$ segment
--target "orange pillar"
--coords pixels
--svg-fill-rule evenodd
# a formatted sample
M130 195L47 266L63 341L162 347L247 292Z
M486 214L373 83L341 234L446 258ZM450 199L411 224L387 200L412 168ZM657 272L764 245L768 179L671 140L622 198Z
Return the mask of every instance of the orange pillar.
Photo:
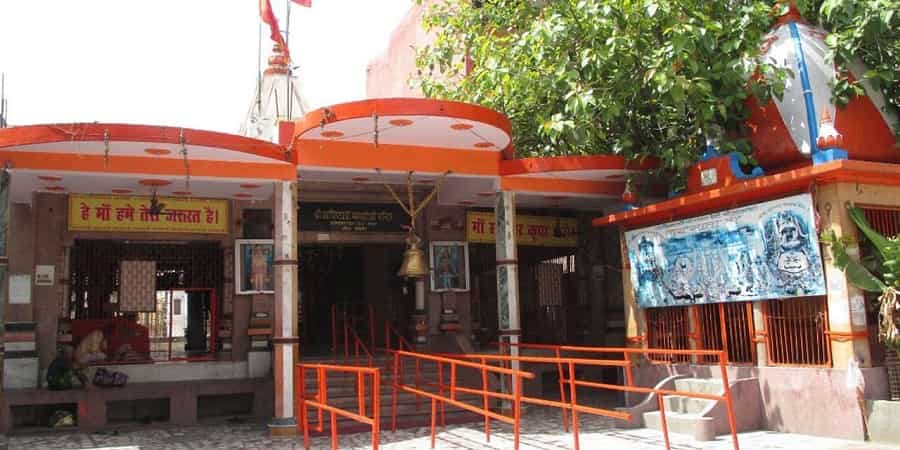
M298 315L298 305L297 214L296 181L280 181L275 183L274 232L274 270L275 274L273 342L274 348L273 368L274 378L274 416L269 426L272 436L291 436L296 434L296 413L294 406L294 367L299 358Z

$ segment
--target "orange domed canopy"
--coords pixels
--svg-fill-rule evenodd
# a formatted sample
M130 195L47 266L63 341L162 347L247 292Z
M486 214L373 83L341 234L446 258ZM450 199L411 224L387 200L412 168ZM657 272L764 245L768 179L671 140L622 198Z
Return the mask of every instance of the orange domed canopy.
M441 204L493 208L495 193L502 190L518 192L517 205L523 207L547 208L551 207L598 210L618 201L624 189L624 179L658 165L652 158L638 163L615 155L571 156L515 159L510 122L503 114L481 106L442 100L411 98L391 98L366 100L321 108L308 114L295 124L291 147L297 158L300 180L362 184L383 182L404 184L408 173L415 172L414 182L428 185L447 170L451 172L438 199Z
M92 123L74 123L24 126L0 129L0 159L9 165L12 178L11 191L14 202L28 202L32 191L70 192L99 194L122 193L173 195L226 198L242 191L240 183L259 183L293 179L296 175L294 165L281 146L264 141L222 133L162 126ZM254 193L253 198L269 198L272 189Z

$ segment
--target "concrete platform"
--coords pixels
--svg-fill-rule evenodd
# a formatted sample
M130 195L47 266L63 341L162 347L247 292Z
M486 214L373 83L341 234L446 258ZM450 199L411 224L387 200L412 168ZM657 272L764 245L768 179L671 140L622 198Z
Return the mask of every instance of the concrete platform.
M19 450L45 449L50 450L136 447L141 449L166 450L184 449L201 450L235 450L255 449L292 450L303 448L302 441L293 438L271 439L264 423L239 424L190 427L171 427L116 433L110 429L101 434L72 433L13 436L10 440L10 449ZM664 448L661 433L648 429L628 430L614 427L613 420L595 416L581 416L581 448L588 450L611 449L657 450ZM785 449L850 450L867 450L900 448L886 445L765 431L740 433L739 440L742 450ZM523 431L521 435L521 450L572 449L572 435L563 431L557 409L529 409L523 416ZM439 430L435 448L439 450L508 450L512 448L512 438L509 426L494 423L490 442L486 442L482 424L476 423L466 426L458 425ZM428 428L417 428L395 432L383 432L380 441L382 450L423 450L431 448ZM670 438L673 450L723 450L732 448L730 437L721 437L709 442L696 442L689 437L672 434ZM345 450L371 450L371 437L368 432L339 436L338 448ZM329 436L312 438L311 448L318 449L332 448Z

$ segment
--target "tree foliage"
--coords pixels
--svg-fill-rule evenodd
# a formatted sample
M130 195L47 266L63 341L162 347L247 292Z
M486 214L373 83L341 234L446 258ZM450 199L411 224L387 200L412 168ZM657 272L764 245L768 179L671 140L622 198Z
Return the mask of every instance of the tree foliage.
M504 112L513 123L514 143L519 156L614 153L630 158L651 155L661 158L664 168L678 173L697 159L707 138L718 139L723 150L750 154L747 141L738 138L746 115L745 101L750 94L765 100L781 93L786 72L756 58L763 36L786 6L773 7L773 0L443 0L430 6L423 25L437 35L434 43L417 51L418 76L414 80L426 96L479 103ZM841 62L860 48L873 48L871 58L896 65L896 41L886 46L881 37L885 23L897 20L890 14L870 16L873 9L898 0L809 0L802 7L823 12L813 17L840 30L834 41ZM873 77L893 83L896 75L876 67ZM841 15L850 9L858 13L850 18ZM466 53L472 63L467 74ZM844 95L854 88L848 82ZM860 25L868 31L857 32Z
M900 110L900 84L898 80L900 72L900 0L798 0L797 3L806 18L829 31L826 42L838 67L844 68L856 58L864 63L868 70L863 74L863 78L871 82L875 88L882 91L888 104L895 110ZM852 81L844 73L840 76L835 88L835 101L839 104L845 104L855 95L865 95L857 79Z

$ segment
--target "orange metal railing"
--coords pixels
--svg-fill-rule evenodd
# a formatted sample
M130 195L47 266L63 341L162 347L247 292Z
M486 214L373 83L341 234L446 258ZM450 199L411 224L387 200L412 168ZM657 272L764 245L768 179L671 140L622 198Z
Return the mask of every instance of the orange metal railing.
M384 335L385 343L384 349L392 349L396 348L391 345L396 339L397 345L396 349L403 350L414 351L415 349L413 345L392 325L390 321L385 321Z
M354 358L354 363L358 365L361 364L361 358L365 358L366 365L370 367L373 365L374 355L370 349L375 349L374 332L374 314L372 305L363 305L367 312L364 316L369 323L370 341L369 346L365 343L356 330L355 325L360 316L352 316L348 311L351 306L357 306L357 304L336 304L332 306L332 351L337 353L339 331L338 333L338 327L340 324L340 336L342 336L342 341L345 359L350 360L351 356Z
M336 353L341 342L344 346L345 356L349 356L350 338L348 334L348 329L355 329L357 324L363 322L367 323L369 335L367 345L371 348L375 348L376 344L375 333L375 326L376 320L375 315L374 306L370 304L356 303L335 303L331 307L332 351ZM343 330L343 334L340 334L339 330Z
M483 359L479 362L464 361L460 358L442 356L404 351L388 350L393 356L394 368L392 406L392 430L396 430L397 422L397 401L400 392L405 392L431 400L431 448L435 447L438 410L439 405L442 425L446 425L444 410L445 405L451 405L484 417L486 439L490 441L490 423L491 419L510 424L513 428L514 450L518 450L520 438L522 391L522 379L534 379L533 373L494 366L487 362L488 355L478 356ZM438 368L438 382L421 386L412 386L404 383L403 375L400 369L403 358L413 359L418 363L435 363ZM514 392L510 394L491 391L488 381L488 374L510 377ZM458 383L459 368L475 370L481 374L482 386L477 388L463 386ZM500 399L510 401L512 405L511 417L490 409L490 399ZM482 403L480 407L459 400L457 393L472 394L482 397ZM444 366L449 367L449 381L443 381ZM436 387L438 392L430 392L422 387Z
M455 355L460 358L487 361L495 361L501 364L507 364L513 361L522 363L564 365L568 370L568 376L560 382L568 387L568 399L562 390L559 402L546 399L522 396L520 402L546 406L558 407L563 410L563 424L568 432L567 413L571 415L571 420L575 450L580 450L578 422L578 413L585 413L626 420L630 420L630 414L624 412L579 405L577 401L577 388L581 387L647 394L655 393L658 399L663 433L667 450L671 448L669 440L664 401L665 396L674 395L725 402L734 450L739 450L736 420L726 366L728 361L726 352L721 350L679 350L573 346L538 344L505 344L526 349L552 350L556 355L550 357L493 355ZM663 355L672 360L696 357L715 357L720 368L720 375L723 386L723 394L719 395L634 386L631 369L633 355ZM626 375L626 386L576 379L576 367L580 366L599 366L622 367ZM560 356L562 352L573 352L603 354L623 354L623 359L591 359L566 357Z
M372 367L373 365L374 355L358 335L355 329L346 325L345 326L345 336L348 336L350 341L352 342L354 361L357 365L361 364L361 356L366 358L366 367ZM349 347L345 345L345 359L350 357Z
M318 433L324 431L324 412L330 413L330 430L333 450L338 450L337 427L337 416L345 417L371 426L373 450L377 450L379 445L380 417L380 390L381 380L379 368L344 366L321 364L301 364L295 365L295 406L300 415L300 420L298 424L298 431L303 433L305 449L310 449L310 441L309 408L314 408L317 412L317 423L315 429ZM336 373L355 374L357 379L357 411L353 412L328 404L328 373ZM308 395L306 391L306 371L316 371L316 393ZM371 389L367 389L366 384L368 376L371 376ZM371 392L371 402L366 402L367 392ZM366 414L371 411L371 415Z
M616 366L622 368L627 386L634 386L632 366L625 353L614 351L599 351L595 348L577 346L550 344L541 344L519 343L513 344L503 342L493 344L498 346L502 355L510 355L509 347L513 346L524 350L542 350L551 352L556 359L557 377L561 402L565 403L567 399L566 393L568 387L564 371L567 362L563 358L563 352L569 356L573 353L578 354L605 355L603 363L595 365L604 366ZM564 431L569 432L568 408L561 408ZM529 361L523 361L521 356L503 360L505 366L509 368L509 364L513 359L523 362L537 362L528 357L524 357ZM609 360L609 355L621 355L621 361L615 364L606 362L619 360Z
M418 410L422 399L431 400L431 429L432 449L435 445L438 416L442 425L446 425L445 408L447 404L484 416L486 440L490 441L491 420L498 420L513 426L514 448L518 450L521 425L521 404L530 404L561 408L564 429L568 432L571 424L575 450L580 450L578 414L591 414L625 420L631 420L631 413L578 404L578 388L587 388L657 395L665 445L670 449L664 397L674 395L725 402L734 449L739 450L735 413L726 366L728 359L728 350L696 350L684 349L595 347L541 344L505 344L501 348L506 354L511 346L523 349L551 351L553 356L522 356L486 354L460 354L442 355L418 353L404 349L413 346L387 322L385 328L385 352L389 355L388 364L392 365L392 429L396 430L399 392L414 394ZM639 355L658 361L690 361L694 359L718 363L723 387L721 395L635 386L633 370L634 357ZM558 401L523 395L522 379L535 379L532 373L510 368L513 362L531 364L550 364L556 366L560 388L560 397ZM577 378L578 366L594 366L621 367L625 375L625 385L596 382ZM481 387L460 386L458 377L460 369L473 370L481 375ZM489 385L489 374L509 378L513 392L497 392ZM427 381L421 378L421 364L433 364L437 366L437 381ZM373 364L371 354L352 328L345 325L345 332L369 358L369 365ZM405 380L404 360L413 360L416 368L414 384L410 385ZM508 401L511 408L510 416L492 411L491 401ZM474 395L481 398L481 407L459 401L458 393ZM360 383L359 396L360 410L365 412L365 391ZM325 398L314 398L315 406L327 403L327 389L320 387L320 392L326 392ZM332 366L319 366L348 371L367 368ZM377 420L378 408L374 406L372 419ZM587 354L591 357L572 357L571 354ZM322 409L319 413L319 431L322 426ZM336 432L332 426L332 436L336 440ZM445 369L449 369L449 377L445 378ZM356 414L351 418L359 419L362 414ZM373 388L373 396L377 397L378 391ZM398 349L390 348L395 341Z

